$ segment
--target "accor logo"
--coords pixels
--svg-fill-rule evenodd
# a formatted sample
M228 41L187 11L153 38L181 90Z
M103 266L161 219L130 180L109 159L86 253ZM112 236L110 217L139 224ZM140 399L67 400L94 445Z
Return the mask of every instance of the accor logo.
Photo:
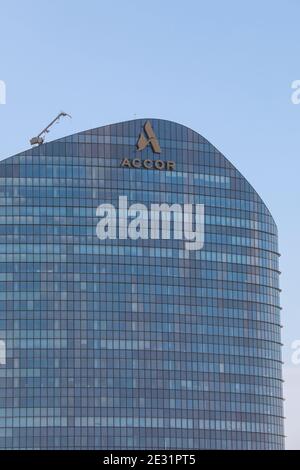
M123 158L121 163L121 167L126 168L140 169L143 168L148 170L150 169L171 171L175 170L175 162L170 160L169 161L165 161L161 159L146 159L136 158L132 159L128 158ZM145 132L141 132L138 138L136 145L137 149L139 152L143 150L150 145L154 154L161 154L161 149L160 144L149 120L143 126Z
M138 158L134 159L132 159L124 158L121 163L121 166L127 168L136 168L153 169L162 170L173 171L175 168L175 162L173 161L154 160L148 159L143 160Z

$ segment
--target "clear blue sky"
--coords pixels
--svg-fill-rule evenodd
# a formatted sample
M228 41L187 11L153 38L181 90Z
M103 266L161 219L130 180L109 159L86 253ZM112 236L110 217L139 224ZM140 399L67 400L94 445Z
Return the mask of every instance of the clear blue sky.
M291 103L291 82L300 78L300 0L226 0L153 0L146 2L135 0L38 0L0 2L0 79L7 83L7 105L0 105L0 158L4 158L29 147L28 139L39 132L61 109L71 114L73 120L62 120L49 135L50 139L113 122L148 116L173 120L191 127L207 138L227 156L249 180L267 203L278 224L280 236L282 278L283 330L286 387L285 385L288 447L300 449L300 365L296 366L291 363L291 341L300 338L299 254L300 138L300 107Z

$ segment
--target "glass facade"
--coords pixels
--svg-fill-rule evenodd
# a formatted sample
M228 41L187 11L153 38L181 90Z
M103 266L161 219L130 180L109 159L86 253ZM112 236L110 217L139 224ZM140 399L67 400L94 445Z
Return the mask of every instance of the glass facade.
M264 203L247 181L221 153L199 134L181 125L154 118L151 123L162 151L156 155L149 144L139 152L136 143L146 121L138 119L86 131L39 146L0 162L0 449L284 449L281 341L277 231L274 221ZM187 251L181 239L99 239L96 235L97 207L105 202L117 206L119 195L127 196L129 203L205 204L205 242L202 250ZM123 158L173 161L177 167L171 170L121 167Z

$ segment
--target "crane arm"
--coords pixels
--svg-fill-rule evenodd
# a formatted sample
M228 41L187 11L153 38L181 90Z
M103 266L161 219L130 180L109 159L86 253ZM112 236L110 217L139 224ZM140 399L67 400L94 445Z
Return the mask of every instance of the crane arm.
M44 139L43 135L47 133L49 133L49 129L56 123L54 122L58 122L61 117L65 117L67 116L71 118L72 117L68 114L62 111L52 120L48 126L39 133L37 137L32 137L34 138L30 139L30 144L32 145L36 145L36 144L40 145L43 144L45 139Z

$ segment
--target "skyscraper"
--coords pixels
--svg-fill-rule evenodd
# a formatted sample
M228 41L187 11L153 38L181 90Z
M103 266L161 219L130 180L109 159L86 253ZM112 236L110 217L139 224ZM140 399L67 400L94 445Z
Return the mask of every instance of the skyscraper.
M284 449L280 309L277 229L269 210L249 183L227 159L201 135L177 123L156 119L138 119L81 132L31 149L0 162L0 448L53 449Z

